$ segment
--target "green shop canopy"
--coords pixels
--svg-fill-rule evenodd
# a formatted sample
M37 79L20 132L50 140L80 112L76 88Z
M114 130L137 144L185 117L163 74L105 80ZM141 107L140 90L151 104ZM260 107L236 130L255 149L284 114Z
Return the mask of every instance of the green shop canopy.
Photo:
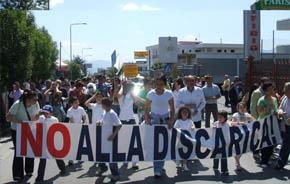
M257 1L254 5L256 10L290 10L290 0L261 0Z

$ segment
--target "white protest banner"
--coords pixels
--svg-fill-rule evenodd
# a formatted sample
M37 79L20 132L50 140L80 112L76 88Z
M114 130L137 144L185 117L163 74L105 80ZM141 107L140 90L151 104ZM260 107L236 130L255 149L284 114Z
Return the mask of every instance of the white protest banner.
M50 159L78 160L100 162L122 162L162 160L197 159L229 157L242 154L280 143L281 139L277 118L273 115L263 120L253 122L240 126L232 127L216 128L198 129L185 131L181 131L177 129L168 129L166 125L158 125L152 126L144 124L142 125L123 125L119 133L112 142L107 140L112 131L112 127L89 125L59 123L51 124L31 123L33 122L17 124L17 146L16 148L17 156L34 157L38 157Z

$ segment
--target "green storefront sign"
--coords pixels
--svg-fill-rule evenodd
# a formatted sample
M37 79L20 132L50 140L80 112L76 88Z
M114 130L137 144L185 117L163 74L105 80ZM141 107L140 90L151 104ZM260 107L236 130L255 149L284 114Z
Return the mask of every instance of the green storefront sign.
M255 3L256 10L290 10L290 0L261 0Z

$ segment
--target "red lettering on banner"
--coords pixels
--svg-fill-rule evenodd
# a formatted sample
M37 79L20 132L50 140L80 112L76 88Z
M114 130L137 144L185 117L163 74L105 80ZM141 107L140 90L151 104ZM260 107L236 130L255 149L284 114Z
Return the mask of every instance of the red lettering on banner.
M70 135L69 131L65 125L57 123L58 124L53 124L49 129L47 133L47 148L50 154L54 157L58 158L62 158L66 156L69 153L71 145ZM54 137L56 132L60 132L62 134L63 140L63 145L62 149L58 150L55 147L54 141Z
M42 148L43 130L43 124L41 123L37 123L36 126L36 138L33 136L30 125L27 123L21 123L21 153L19 153L23 156L26 156L27 154L27 143L28 141L30 145L35 156L40 157L42 156Z

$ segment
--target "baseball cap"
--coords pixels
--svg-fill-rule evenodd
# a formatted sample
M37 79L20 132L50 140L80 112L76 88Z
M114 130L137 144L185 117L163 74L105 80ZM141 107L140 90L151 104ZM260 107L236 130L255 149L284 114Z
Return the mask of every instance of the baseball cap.
M46 105L42 108L41 112L52 113L53 111L53 109L51 105Z

